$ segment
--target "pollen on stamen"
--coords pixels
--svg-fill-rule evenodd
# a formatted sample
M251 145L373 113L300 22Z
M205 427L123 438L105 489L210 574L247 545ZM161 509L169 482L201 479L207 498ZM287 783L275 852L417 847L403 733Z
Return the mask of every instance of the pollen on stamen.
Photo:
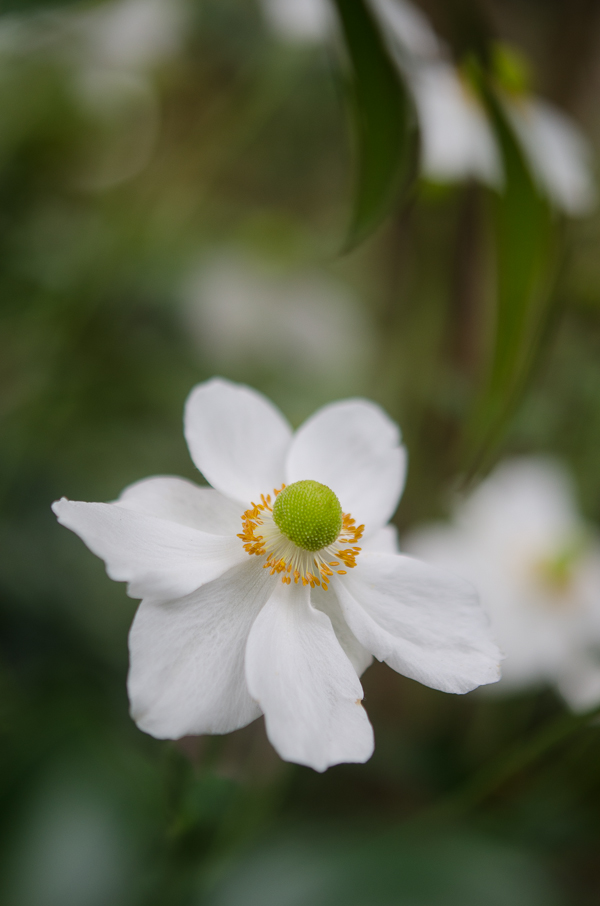
M300 547L282 532L273 518L273 501L287 487L283 485L278 489L274 489L273 494L260 494L260 503L251 502L251 506L242 516L242 532L237 535L242 540L244 549L250 555L266 558L262 568L268 569L271 575L280 575L283 584L301 584L312 588L319 587L326 591L333 575L347 575L347 570L356 567L356 559L362 549L355 544L361 539L365 525L356 526L356 522L350 514L342 513L340 532L336 540L319 550L307 550ZM346 567L342 569L335 569L340 566Z

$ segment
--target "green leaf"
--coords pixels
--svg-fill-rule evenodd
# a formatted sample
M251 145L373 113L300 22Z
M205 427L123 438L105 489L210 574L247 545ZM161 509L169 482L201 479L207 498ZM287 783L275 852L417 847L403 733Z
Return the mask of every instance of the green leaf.
M490 363L486 383L467 429L468 475L487 466L509 423L510 419L521 400L534 370L553 313L551 292L555 270L555 221L548 201L539 191L524 155L498 98L488 87L483 92L502 155L505 179L504 189L494 200L493 222L496 259L496 311Z
M83 7L85 5L85 0L3 0L0 4L0 14L26 13L39 10L53 9L57 7L69 7L79 5Z
M413 143L412 114L409 98L400 76L389 56L382 36L364 0L335 0L342 26L350 64L349 83L357 154L357 174L352 217L345 248L349 250L361 242L378 227L389 211L407 180Z

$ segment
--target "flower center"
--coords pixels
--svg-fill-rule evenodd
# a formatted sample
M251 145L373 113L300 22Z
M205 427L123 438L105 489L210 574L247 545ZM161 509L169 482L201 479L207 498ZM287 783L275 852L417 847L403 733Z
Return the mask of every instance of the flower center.
M285 487L276 499L273 508L273 518L280 531L300 548L312 552L320 550L333 543L339 536L342 526L342 508L334 492L326 486L311 480L304 480Z
M292 581L313 587L319 584L325 591L334 572L343 575L348 571L337 567L353 568L361 548L354 545L362 536L364 525L357 526L350 514L344 514L335 493L324 485L312 480L303 480L274 491L275 500L273 506L271 495L261 495L261 503L253 504L242 516L243 531L239 535L248 554L265 557L264 568L270 569L271 575L282 574L282 582L289 585Z
M537 580L542 586L546 592L551 594L557 601L566 602L573 589L575 574L585 548L585 541L583 537L573 539L561 549L559 549L552 555L537 561L534 566Z

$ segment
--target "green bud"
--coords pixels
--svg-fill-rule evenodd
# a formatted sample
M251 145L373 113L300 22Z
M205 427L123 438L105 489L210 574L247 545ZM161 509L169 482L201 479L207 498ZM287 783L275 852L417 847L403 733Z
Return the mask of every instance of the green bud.
M273 518L280 531L299 547L308 551L315 552L334 542L339 535L342 527L342 509L338 499L331 489L321 483L311 480L302 480L288 486L278 494L273 507Z

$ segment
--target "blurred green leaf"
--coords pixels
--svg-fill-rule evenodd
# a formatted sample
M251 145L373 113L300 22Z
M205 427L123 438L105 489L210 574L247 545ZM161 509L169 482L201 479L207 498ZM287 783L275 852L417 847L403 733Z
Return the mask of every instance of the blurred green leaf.
M3 0L0 4L0 13L15 13L35 11L35 10L62 7L81 5L82 6L86 5L83 0Z
M550 206L539 190L499 99L489 87L484 86L483 93L502 155L505 180L504 190L494 199L493 223L496 260L496 312L488 379L467 430L467 459L469 476L486 467L526 389L552 316L552 286L555 269L555 224Z
M540 863L533 855L455 826L445 833L431 829L424 833L416 830L369 834L315 826L301 833L282 833L251 852L217 887L207 901L210 906L277 906L410 906L533 906L557 906L563 902Z
M363 0L335 0L341 21L350 63L350 87L357 156L357 178L351 223L346 241L346 250L353 248L375 230L388 213L408 177L412 146L411 111L409 98L397 70L389 57L382 37Z

